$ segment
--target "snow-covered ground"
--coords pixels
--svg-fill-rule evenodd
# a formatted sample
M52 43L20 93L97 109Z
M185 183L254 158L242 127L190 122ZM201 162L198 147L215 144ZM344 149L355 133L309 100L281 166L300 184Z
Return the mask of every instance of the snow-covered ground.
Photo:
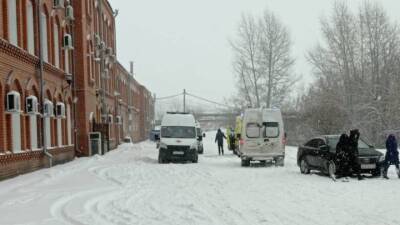
M111 224L160 224L164 225L213 224L274 224L315 224L328 225L332 224L367 225L400 224L399 208L400 196L400 180L395 178L393 168L390 172L391 180L367 179L362 181L352 180L348 183L340 182L333 183L329 178L317 174L307 175L300 174L296 161L297 148L287 147L286 167L282 168L269 167L265 168L256 167L241 168L239 159L229 152L224 156L218 156L213 140L213 133L208 133L205 142L205 155L200 157L198 164L169 164L161 165L157 163L157 151L154 143L146 142L135 145L125 145L105 156L97 156L90 158L80 158L70 163L0 182L0 225L27 224L56 224L92 225Z

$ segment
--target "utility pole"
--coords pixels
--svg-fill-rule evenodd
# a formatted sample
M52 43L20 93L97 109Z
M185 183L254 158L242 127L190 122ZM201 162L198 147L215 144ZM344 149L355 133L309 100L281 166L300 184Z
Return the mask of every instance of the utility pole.
M183 112L186 113L186 89L184 89L183 92Z

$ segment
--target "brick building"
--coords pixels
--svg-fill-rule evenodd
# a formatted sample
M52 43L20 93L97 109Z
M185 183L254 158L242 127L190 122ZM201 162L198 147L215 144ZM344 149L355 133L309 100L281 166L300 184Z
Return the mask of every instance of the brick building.
M146 118L152 119L150 115L145 115L151 110L147 109L143 110L141 107L152 105L153 99L148 97L152 95L134 79L131 73L126 70L116 59L116 42L115 19L116 14L107 0L88 0L86 1L73 1L73 6L75 10L75 45L77 49L81 49L83 52L75 55L76 63L76 93L79 102L77 105L77 142L79 154L86 156L91 155L88 133L97 131L94 124L106 124L109 128L109 138L110 148L113 149L121 142L123 138L129 136L136 142L146 139L147 135L140 134L145 128L145 122L140 119ZM147 92L144 95L139 92ZM143 100L144 96L147 100Z
M72 160L76 156L90 156L89 133L95 131L96 125L107 125L110 149L114 149L128 135L135 142L147 139L148 133L152 125L154 105L151 93L136 81L132 75L116 60L115 13L107 0L63 1L39 0L0 0L0 74L0 180L9 177Z
M72 95L71 86L68 82L69 72L72 68L70 50L63 48L62 37L71 31L64 10L53 9L53 1L47 0L40 1L26 0L1 0L0 5L1 9L0 14L0 166L0 179L31 171L46 166L72 160L75 155L72 128L73 121L72 112Z

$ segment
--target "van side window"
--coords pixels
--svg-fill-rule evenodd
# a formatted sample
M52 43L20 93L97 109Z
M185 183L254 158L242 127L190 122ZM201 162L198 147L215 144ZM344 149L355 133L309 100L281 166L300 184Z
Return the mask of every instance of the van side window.
M279 127L279 123L277 122L266 122L262 124L265 127L264 132L264 137L271 138L277 138L279 136L280 132Z
M258 124L256 123L248 123L246 127L246 134L248 138L259 138L260 136L260 128Z

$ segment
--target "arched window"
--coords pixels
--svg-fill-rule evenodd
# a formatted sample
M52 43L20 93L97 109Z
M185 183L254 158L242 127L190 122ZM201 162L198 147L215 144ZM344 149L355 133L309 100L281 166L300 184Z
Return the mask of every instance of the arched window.
M48 33L47 20L47 16L45 12L41 12L40 17L40 21L42 29L42 35L41 35L43 47L43 60L46 62L48 62L49 56L48 39Z
M7 8L8 32L8 39L10 43L14 45L18 45L18 37L17 18L17 0L7 0Z
M26 3L26 21L27 31L27 49L30 54L34 55L35 53L35 41L34 22L34 13L33 6L31 0L27 0Z
M58 22L54 22L53 27L53 36L54 58L54 65L58 68L60 68L60 46L59 31L59 27L57 23Z

